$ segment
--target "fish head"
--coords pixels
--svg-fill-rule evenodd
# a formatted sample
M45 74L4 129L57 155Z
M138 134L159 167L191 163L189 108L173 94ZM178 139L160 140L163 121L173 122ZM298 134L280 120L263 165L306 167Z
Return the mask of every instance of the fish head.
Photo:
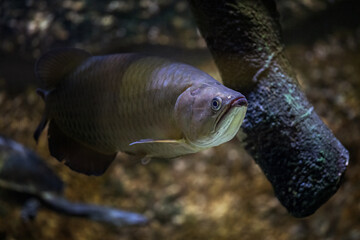
M197 85L193 85L187 89L178 97L175 108L175 117L187 141L193 145L200 148L207 148L217 146L230 140L236 135L244 119L247 107L247 100L242 94L226 87L218 82L212 83L205 83Z

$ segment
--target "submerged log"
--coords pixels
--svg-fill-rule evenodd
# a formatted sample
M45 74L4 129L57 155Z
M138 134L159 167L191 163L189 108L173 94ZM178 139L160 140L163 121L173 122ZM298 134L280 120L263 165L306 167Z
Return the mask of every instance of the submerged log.
M274 0L217 0L213 1L199 0L189 0L194 15L201 33L205 39L219 69L223 81L226 86L245 94L249 102L246 118L238 135L245 144L247 149L273 186L275 194L280 201L294 217L304 217L313 213L337 191L349 159L348 152L336 138L315 112L313 107L306 98L299 85L295 75L283 52L283 44L277 9Z

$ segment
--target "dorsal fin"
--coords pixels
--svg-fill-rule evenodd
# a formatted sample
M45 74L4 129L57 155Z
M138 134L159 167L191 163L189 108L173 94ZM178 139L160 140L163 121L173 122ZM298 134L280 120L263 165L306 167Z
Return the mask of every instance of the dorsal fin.
M72 48L58 48L50 51L44 54L37 62L35 66L35 72L37 79L41 81L45 89L51 89L55 87L63 78L78 66L85 60L92 55L86 51L80 49Z

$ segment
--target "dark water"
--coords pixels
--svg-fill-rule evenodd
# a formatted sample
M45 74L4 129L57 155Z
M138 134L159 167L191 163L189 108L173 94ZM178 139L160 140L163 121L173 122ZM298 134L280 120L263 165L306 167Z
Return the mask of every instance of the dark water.
M296 219L289 215L274 196L271 187L258 167L236 140L198 154L165 162L154 161L145 166L128 156L121 155L104 176L95 178L74 173L49 156L44 135L37 146L31 137L37 125L44 107L41 100L35 93L36 82L33 70L36 59L41 53L52 47L75 46L84 48L96 54L119 52L145 52L187 62L215 75L216 69L202 39L197 32L186 1L11 1L3 0L0 9L0 133L12 138L35 150L62 178L67 185L66 196L72 200L103 204L145 214L154 220L146 227L117 228L59 215L46 210L41 211L34 222L24 223L19 217L20 208L14 203L0 199L0 239L277 239L360 239L360 209L358 201L360 197L360 80L360 21L356 21L360 8L352 1L278 1L280 13L283 17L285 39L289 39L286 51L299 79L301 85L318 114L350 152L351 158L344 182L337 193L313 215L305 219ZM322 21L311 22L314 16L320 16ZM333 17L340 20L335 23L326 19ZM346 19L352 19L349 25Z

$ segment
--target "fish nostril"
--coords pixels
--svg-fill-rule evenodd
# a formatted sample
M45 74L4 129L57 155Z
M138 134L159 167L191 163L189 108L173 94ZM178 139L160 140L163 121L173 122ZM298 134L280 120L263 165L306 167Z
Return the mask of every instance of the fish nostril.
M248 106L248 102L247 102L246 98L241 98L237 99L235 102L234 101L232 105L235 106Z

